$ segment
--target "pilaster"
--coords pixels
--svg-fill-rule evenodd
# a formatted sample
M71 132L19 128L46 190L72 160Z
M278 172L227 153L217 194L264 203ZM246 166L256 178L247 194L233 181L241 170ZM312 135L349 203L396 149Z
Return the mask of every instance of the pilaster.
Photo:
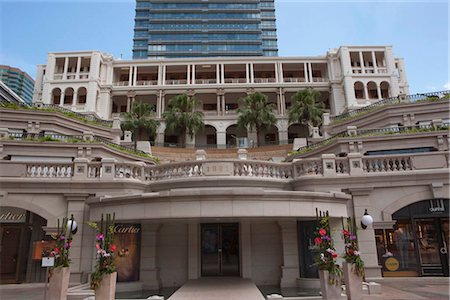
M297 279L299 275L298 254L297 231L297 224L296 220L284 220L278 222L281 230L282 242L283 260L283 264L281 267L282 272L280 286L282 288L293 287L297 287Z

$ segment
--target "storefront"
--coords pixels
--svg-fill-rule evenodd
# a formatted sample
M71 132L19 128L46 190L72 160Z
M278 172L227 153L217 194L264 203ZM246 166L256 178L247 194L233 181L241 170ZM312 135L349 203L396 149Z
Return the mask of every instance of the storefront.
M45 270L41 268L40 257L36 259L34 251L37 245L46 237L42 227L46 225L46 220L36 214L19 208L11 207L0 207L0 273L1 283L43 282L45 277Z
M377 247L378 259L383 271L383 276L449 276L449 255L448 251L449 241L449 199L431 199L414 203L395 212L392 217L396 223L392 229L375 229Z

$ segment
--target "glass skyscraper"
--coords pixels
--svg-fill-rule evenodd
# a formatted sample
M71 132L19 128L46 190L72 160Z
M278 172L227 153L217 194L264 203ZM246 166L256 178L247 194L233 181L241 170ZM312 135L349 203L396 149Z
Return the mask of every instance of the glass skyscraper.
M148 58L203 57L238 56L277 56L278 52L276 29L274 0L183 0L137 0L134 34L133 59Z
M5 65L0 65L0 80L5 84L20 97L28 104L31 105L32 101L34 86L34 81L28 74L17 68Z

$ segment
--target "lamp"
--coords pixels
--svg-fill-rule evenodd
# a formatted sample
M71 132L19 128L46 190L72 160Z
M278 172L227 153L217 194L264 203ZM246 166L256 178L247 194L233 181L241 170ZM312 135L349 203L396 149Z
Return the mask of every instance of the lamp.
M372 225L373 221L373 218L368 213L366 208L363 216L361 220L361 225L362 229L366 229L368 226Z
M71 214L71 218L69 220L68 218L67 224L67 228L69 229L72 234L76 234L77 230L77 223L74 219L73 214Z

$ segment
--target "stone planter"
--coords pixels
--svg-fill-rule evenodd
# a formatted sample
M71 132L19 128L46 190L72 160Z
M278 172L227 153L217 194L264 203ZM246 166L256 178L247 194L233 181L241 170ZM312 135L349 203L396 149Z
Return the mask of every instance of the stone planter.
M354 271L354 264L343 262L343 266L344 278L346 290L347 298L350 300L362 300L363 298L362 287L362 277L359 277Z
M115 272L104 276L100 283L99 287L95 290L95 299L102 300L114 300L115 298L116 286L117 276L117 272Z
M337 300L342 299L341 296L341 288L340 284L336 285L332 284L329 284L329 279L328 281L329 273L330 272L323 270L319 270L320 285L322 297L323 300Z
M70 272L70 267L60 267L52 270L52 274L49 281L49 299L59 299L63 300L67 299L67 293L69 284Z

